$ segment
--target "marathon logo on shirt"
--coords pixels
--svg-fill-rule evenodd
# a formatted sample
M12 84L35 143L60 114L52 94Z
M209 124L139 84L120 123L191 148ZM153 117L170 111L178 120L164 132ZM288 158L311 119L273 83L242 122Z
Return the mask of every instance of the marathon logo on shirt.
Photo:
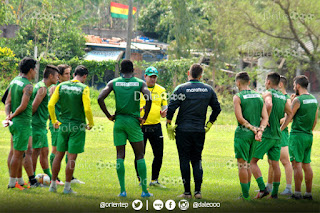
M135 87L139 86L139 82L116 82L115 86L124 87Z
M61 90L65 90L78 92L82 92L82 88L74 86L62 85L61 88Z
M186 89L186 92L189 93L195 93L204 92L208 92L208 89L206 88L193 88L191 89Z
M13 80L11 83L11 84L15 84L21 87L25 84L21 81L17 80Z
M310 99L306 100L303 100L303 104L310 104L314 103L317 104L318 103L316 99Z
M258 94L247 94L242 96L244 97L242 98L247 99L256 98L260 98L262 97Z
M275 93L273 93L273 96L276 98L284 100L288 100L287 99L284 95L280 95Z

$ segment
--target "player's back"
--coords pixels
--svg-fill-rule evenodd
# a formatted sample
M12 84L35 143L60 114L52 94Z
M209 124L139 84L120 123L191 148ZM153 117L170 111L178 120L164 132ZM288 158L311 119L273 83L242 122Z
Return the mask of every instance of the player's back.
M301 133L312 134L312 130L315 119L316 113L318 107L318 103L316 98L313 95L309 94L304 94L297 97L297 98L300 102L300 106L295 115L293 119L291 133Z
M10 84L11 98L11 112L13 112L20 106L22 99L23 93L23 89L29 84L31 84L29 80L26 78L19 76L18 76L12 80ZM18 122L31 123L32 115L32 98L30 98L26 109L21 113L15 117L13 118L13 122L18 121Z
M49 115L48 109L49 93L49 89L48 89L43 81L40 81L35 85L33 91L32 98L33 100L36 96L40 88L45 87L47 92L46 91L46 96L44 97L37 110L32 117L32 124L33 126L42 127L46 127L46 123L48 119Z
M71 80L73 81L70 81L64 82L59 85L59 98L61 107L60 118L62 123L68 122L79 123L85 123L85 116L83 102L82 96L83 98L84 89L88 86L80 82Z
M135 77L127 78L120 77L113 80L113 90L115 94L116 106L116 116L119 115L128 115L136 118L140 117L140 92L143 84L142 80Z
M241 101L241 106L242 114L245 120L246 120L252 125L256 127L260 127L261 116L263 105L263 100L260 94L252 90L242 90L242 91L236 94L240 99ZM236 137L251 136L255 135L254 134L253 132L247 129L240 124L238 122L238 126L236 130Z
M281 93L280 91L273 89L272 89L267 90L271 93L272 97L272 109L271 113L269 117L269 124L266 128L263 134L264 139L265 138L276 139L281 139L280 120L283 118L285 111L284 111L287 100L286 96Z

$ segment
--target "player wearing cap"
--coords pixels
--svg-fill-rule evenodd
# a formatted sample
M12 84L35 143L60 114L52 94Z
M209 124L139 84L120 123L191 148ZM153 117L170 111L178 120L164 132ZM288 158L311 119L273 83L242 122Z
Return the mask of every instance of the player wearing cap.
M142 131L144 135L144 152L145 152L147 141L149 140L154 156L152 167L152 176L151 181L149 185L158 187L165 188L158 180L160 171L162 165L163 153L163 136L160 121L160 117L166 117L167 107L167 96L165 88L157 84L158 70L154 67L148 67L145 71L144 77L147 85L152 97L152 105L148 117L146 121L142 127ZM143 95L140 102L141 116L144 116L146 101ZM135 164L136 172L140 182L140 179L138 173L137 164L135 160Z

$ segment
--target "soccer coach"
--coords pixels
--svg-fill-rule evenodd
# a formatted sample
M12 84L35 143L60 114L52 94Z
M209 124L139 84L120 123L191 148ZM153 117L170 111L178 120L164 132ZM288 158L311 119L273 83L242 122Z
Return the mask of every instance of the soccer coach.
M203 172L201 163L201 159L205 138L205 134L211 127L219 114L221 110L216 94L211 86L200 82L203 72L203 70L200 64L193 64L188 72L188 77L189 81L176 87L170 99L170 102L168 106L167 117L167 128L169 139L173 140L175 135L179 157L181 173L185 191L179 197L191 199L192 197L190 187L190 160L192 165L195 187L194 197L197 199L202 199L201 191L201 187L203 176ZM175 127L171 124L173 116L177 108L179 108ZM205 124L208 105L212 108L212 112L208 122Z

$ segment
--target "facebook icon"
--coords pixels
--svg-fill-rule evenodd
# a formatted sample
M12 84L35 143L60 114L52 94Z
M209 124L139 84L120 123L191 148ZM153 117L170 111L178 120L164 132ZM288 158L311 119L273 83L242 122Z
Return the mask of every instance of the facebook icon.
M176 205L175 201L173 200L167 200L165 204L165 206L168 210L172 210L175 209Z

